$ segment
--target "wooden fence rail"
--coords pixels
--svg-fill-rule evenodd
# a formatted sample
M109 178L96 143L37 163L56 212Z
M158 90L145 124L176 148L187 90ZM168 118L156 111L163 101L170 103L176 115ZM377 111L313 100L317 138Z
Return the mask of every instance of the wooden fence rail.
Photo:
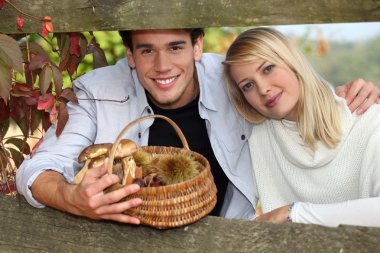
M49 0L12 0L11 2L21 10L36 17L41 18L45 16L52 16L55 32L94 31L107 30L136 29L168 28L208 27L295 24L359 22L380 21L380 0L291 0L169 0ZM36 21L24 15L25 21L23 32L17 31L16 19L20 14L6 3L0 13L0 33L33 33L41 31L41 22Z
M315 225L259 223L254 221L240 220L232 220L216 217L207 217L195 223L185 227L167 230L160 230L143 226L134 226L111 222L90 220L74 216L48 208L36 209L28 205L22 197L19 198L0 196L0 252L78 252L82 253L111 252L166 252L272 252L334 252L338 253L371 252L380 252L380 229L363 227L343 226L336 228L329 228Z

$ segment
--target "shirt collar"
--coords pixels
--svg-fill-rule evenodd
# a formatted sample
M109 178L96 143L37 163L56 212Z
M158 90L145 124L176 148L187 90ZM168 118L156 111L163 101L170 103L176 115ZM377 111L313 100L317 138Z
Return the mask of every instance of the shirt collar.
M213 96L213 92L210 88L211 85L207 85L208 82L204 67L200 62L196 62L195 65L198 77L198 78L200 93L199 103L204 106L207 110L217 111L216 101L215 100L217 96Z

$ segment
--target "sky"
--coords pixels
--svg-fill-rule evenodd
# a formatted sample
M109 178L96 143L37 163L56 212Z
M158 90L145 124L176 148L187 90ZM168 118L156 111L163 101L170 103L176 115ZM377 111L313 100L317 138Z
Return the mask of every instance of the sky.
M289 36L295 35L296 36L301 36L305 34L309 29L311 38L318 38L318 31L322 32L323 37L330 40L341 42L355 42L375 37L380 37L380 22L363 22L361 23L350 23L328 24L297 25L292 25L274 26L279 30L285 34Z

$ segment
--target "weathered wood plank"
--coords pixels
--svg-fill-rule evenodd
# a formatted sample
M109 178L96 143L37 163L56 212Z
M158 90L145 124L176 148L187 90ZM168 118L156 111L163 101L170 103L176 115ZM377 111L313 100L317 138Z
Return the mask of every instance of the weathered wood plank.
M24 11L37 17L52 16L55 32L133 29L168 28L197 27L245 26L260 25L301 24L318 23L363 22L380 21L380 0L363 0L359 1L343 0L291 0L285 1L279 0L158 0L31 0L12 0L11 2ZM19 14L6 3L0 13L0 33L21 33L17 30L16 19ZM24 32L32 33L41 31L41 23L24 16L25 18Z
M99 221L94 221L69 215L49 208L41 209L36 209L28 205L23 198L15 198L0 196L0 252L78 252L82 253L89 252L93 253L100 252L200 252L338 252L380 252L380 228L372 228L345 226L337 228L329 228L315 225L259 223L254 221L232 220L214 217L207 217L194 224L182 228L167 230L159 230L142 226L133 226L111 222Z

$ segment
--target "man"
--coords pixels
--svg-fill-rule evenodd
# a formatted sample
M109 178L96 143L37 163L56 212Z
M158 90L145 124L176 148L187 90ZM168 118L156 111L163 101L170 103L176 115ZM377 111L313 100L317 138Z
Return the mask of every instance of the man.
M32 159L26 159L17 172L17 189L32 205L39 207L48 206L77 215L97 219L106 219L135 224L139 224L139 220L121 213L129 208L137 206L142 202L139 198L119 203L121 199L139 190L138 186L133 184L109 193L102 191L119 180L117 176L107 174L105 165L88 171L79 185L69 184L82 165L77 162L78 155L85 147L94 143L112 143L123 127L136 118L155 113L165 115L173 119L183 130L191 150L201 153L210 161L218 191L218 203L212 214L230 218L253 218L255 214L255 190L247 142L251 128L232 107L224 89L221 63L224 57L213 54L202 54L203 40L203 29L179 29L175 30L153 30L126 32L121 33L126 46L128 59L121 60L116 65L94 70L74 81L74 89L80 101L79 105L68 104L70 118L60 138L55 137L55 125L47 132L41 145ZM124 136L136 142L138 146L151 145L180 146L179 141L170 127L158 119L152 119L141 122ZM359 80L344 87L342 91L347 94L349 103L354 96L353 109L363 102L361 107L364 111L378 98L379 92L372 84Z

